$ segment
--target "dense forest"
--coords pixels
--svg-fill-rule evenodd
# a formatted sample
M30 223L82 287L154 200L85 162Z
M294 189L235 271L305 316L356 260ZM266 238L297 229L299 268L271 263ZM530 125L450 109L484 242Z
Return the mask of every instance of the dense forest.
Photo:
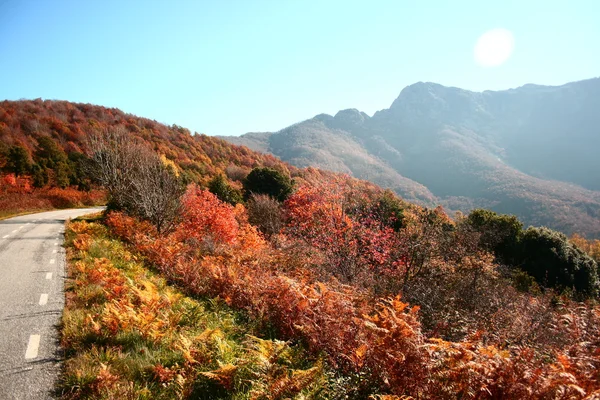
M575 236L570 240L562 233L543 227L525 227L516 217L482 209L449 217L441 207L423 207L405 201L391 191L342 174L292 167L275 158L213 138L97 106L40 100L0 103L1 167L3 171L3 199L15 195L41 198L56 190L89 195L100 188L108 205L99 225L71 224L71 242L79 257L73 268L77 319L68 320L62 339L70 354L61 386L63 398L242 398L385 399L418 398L590 399L600 395L600 323L598 263L599 242ZM213 312L229 316L220 333L194 330L192 301L210 300ZM139 283L126 276L142 276L133 264L142 262L194 300L184 302L149 273ZM251 334L236 349L231 327L241 321L251 321ZM93 256L103 244L119 261ZM211 299L217 299L239 315L235 320ZM135 370L126 362L134 357L142 366ZM151 356L138 355L140 347ZM117 239L127 244L106 244Z

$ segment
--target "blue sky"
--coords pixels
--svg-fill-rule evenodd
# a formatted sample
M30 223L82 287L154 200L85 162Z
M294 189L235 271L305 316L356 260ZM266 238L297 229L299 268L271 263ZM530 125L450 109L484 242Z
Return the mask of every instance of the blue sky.
M391 104L403 87L422 80L473 90L500 90L531 83L554 85L600 76L600 1L534 1L457 1L283 1L174 1L0 0L0 99L40 98L59 99L104 105L169 124L175 123L201 133L235 135L251 131L274 131L323 112L334 114L340 109L357 108L370 114ZM473 49L479 36L495 27L512 31L515 46L511 57L501 66L485 68L474 63Z

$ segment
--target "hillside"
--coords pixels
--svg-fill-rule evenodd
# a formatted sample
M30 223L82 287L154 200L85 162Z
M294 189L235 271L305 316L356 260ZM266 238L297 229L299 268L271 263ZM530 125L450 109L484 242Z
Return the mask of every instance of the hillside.
M390 107L375 113L372 117L355 109L343 110L332 116L322 114L274 133L249 133L240 137L224 137L231 142L245 145L258 151L267 151L296 166L311 166L345 172L392 189L408 200L427 205L438 203L451 210L467 211L476 207L485 207L499 212L515 214L527 224L548 226L568 233L579 232L591 237L600 237L600 175L596 173L600 167L600 159L595 155L599 140L600 115L595 111L600 103L600 78L554 87L527 85L513 90L474 92L432 83L417 83L404 89Z
M179 171L188 181L203 182L217 172L224 172L229 168L230 174L235 174L235 169L249 170L256 166L269 166L288 171L288 166L273 156L261 154L239 146L233 146L220 139L204 135L193 135L186 129L176 125L168 126L149 119L138 117L113 108L68 102L36 99L31 101L0 101L0 168L8 169L10 147L16 146L24 148L27 153L29 168L37 166L47 170L52 181L60 167L56 165L62 161L66 164L68 179L66 185L79 183L72 169L77 159L84 156L86 152L86 139L91 133L105 131L122 125L134 137L151 145L155 151L174 163ZM297 173L297 169L291 167L292 172Z

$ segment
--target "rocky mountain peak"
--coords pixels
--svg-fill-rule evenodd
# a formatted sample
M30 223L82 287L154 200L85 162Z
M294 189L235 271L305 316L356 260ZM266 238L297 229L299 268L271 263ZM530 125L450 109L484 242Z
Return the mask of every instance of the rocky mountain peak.
M340 122L356 124L361 124L370 118L367 114L356 109L352 108L353 109L347 109L339 111L334 117L336 121Z

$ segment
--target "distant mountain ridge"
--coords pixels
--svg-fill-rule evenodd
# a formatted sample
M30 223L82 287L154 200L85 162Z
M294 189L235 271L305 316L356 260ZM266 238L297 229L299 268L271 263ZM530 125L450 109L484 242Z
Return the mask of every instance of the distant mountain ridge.
M312 166L347 173L392 189L407 199L429 205L440 203L452 210L467 210L481 206L505 213L517 214L526 224L544 225L570 233L579 232L595 237L600 237L600 125L600 78L596 78L557 86L527 85L510 90L475 92L428 82L421 82L405 87L389 108L377 112L371 117L355 109L341 110L334 117L324 113L276 132L249 133L238 137L223 137L228 141L273 154L299 167Z

